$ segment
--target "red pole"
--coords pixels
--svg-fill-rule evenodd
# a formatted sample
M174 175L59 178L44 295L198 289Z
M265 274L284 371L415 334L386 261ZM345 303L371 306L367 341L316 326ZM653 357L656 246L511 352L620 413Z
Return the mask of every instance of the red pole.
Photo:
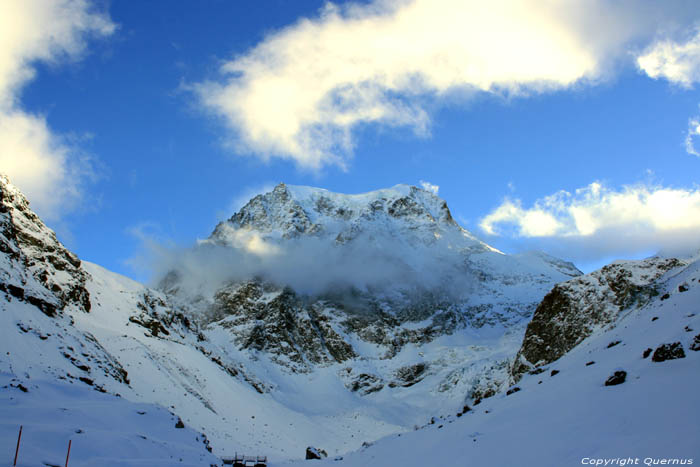
M72 440L69 440L68 449L66 460L65 467L68 467L69 458L70 454Z
M18 455L20 444L21 437L22 433L22 426L20 426L19 433L14 460L13 466L16 466Z

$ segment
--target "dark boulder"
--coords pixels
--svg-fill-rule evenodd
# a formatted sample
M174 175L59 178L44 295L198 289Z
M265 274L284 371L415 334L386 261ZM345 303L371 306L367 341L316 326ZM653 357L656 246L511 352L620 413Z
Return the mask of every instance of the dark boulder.
M685 358L685 353L682 344L679 342L675 342L676 343L663 344L657 348L654 352L652 356L652 361L657 362L661 362L674 359Z
M617 385L621 384L625 382L627 373L623 370L618 370L620 371L615 371L614 374L609 377L605 382L605 386L610 386Z
M327 457L327 454L325 450L316 448L312 446L310 446L306 448L306 455L305 459L308 460L321 459Z
M700 351L700 334L699 334L694 337L694 340L690 347L690 350L696 351Z

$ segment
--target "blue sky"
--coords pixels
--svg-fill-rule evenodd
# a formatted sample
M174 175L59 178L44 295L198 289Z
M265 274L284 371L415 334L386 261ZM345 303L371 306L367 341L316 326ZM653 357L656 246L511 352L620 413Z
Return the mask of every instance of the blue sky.
M210 234L217 222L230 216L246 197L280 182L318 186L337 192L358 193L402 183L434 185L464 227L506 253L539 248L589 269L613 258L638 257L679 246L695 248L700 227L700 157L693 153L700 128L700 5L691 1L562 1L551 8L533 0L465 1L373 1L329 4L319 1L131 1L12 0L0 5L0 72L0 167L28 196L33 206L81 258L142 280L149 276L139 261L145 239L187 245Z

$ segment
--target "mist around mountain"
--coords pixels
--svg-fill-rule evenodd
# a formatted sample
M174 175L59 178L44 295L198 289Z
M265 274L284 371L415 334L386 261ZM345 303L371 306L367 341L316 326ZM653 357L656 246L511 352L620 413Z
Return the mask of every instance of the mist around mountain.
M268 455L271 466L303 458L309 445L335 465L425 465L426 454L433 465L578 465L584 456L697 459L700 428L692 415L698 406L700 264L698 255L617 262L584 276L572 264L538 252L509 256L478 240L454 221L445 202L429 191L403 185L359 195L343 195L316 188L281 185L257 196L191 249L153 250L157 281L151 288L77 258L32 211L26 198L5 178L0 176L0 282L2 334L0 341L0 436L5 446L14 446L19 425L24 425L21 465L60 465L66 440L73 440L72 465L221 465L220 457L237 453Z

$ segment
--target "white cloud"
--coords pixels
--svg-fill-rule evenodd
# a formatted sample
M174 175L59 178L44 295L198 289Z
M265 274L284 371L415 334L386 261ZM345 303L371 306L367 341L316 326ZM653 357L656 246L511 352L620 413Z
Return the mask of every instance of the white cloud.
M420 184L421 186L424 190L429 191L437 195L439 191L439 185L433 184L429 182L421 180L420 179Z
M695 138L700 136L700 117L694 117L689 120L688 125L688 129L686 134L685 143L685 148L687 153L700 157L700 153L698 151L695 147Z
M623 251L628 252L655 249L697 248L700 244L697 234L700 229L700 188L695 187L687 189L640 185L626 186L617 191L595 182L572 193L562 191L536 201L531 208L523 208L520 200L507 200L480 221L480 226L487 234L531 238L543 238L559 240L566 244L576 244L608 254Z
M679 42L669 39L660 40L651 45L644 53L637 58L638 67L653 79L664 78L683 87L690 88L696 82L700 81L700 28L695 31L695 35L685 41Z
M115 26L105 15L94 12L86 0L5 0L0 3L0 169L27 195L34 209L47 219L54 219L74 207L81 197L81 186L86 177L92 176L92 169L85 157L63 138L52 133L43 116L28 113L21 108L20 95L23 86L35 76L35 62L41 61L53 64L61 61L78 59L85 50L87 35L105 36L113 33Z
M543 1L539 0L374 0L368 4L339 7L329 3L315 19L304 19L271 35L251 50L222 64L220 79L191 86L204 108L221 119L231 131L231 138L238 150L266 159L278 157L292 160L302 167L316 169L332 163L345 168L354 146L353 128L363 123L411 127L418 135L427 135L430 124L428 105L437 100L459 98L478 91L511 96L524 96L561 89L606 78L612 62L623 55L630 41L651 35L669 17L679 17L680 2L672 1L641 6L636 1L584 0Z

